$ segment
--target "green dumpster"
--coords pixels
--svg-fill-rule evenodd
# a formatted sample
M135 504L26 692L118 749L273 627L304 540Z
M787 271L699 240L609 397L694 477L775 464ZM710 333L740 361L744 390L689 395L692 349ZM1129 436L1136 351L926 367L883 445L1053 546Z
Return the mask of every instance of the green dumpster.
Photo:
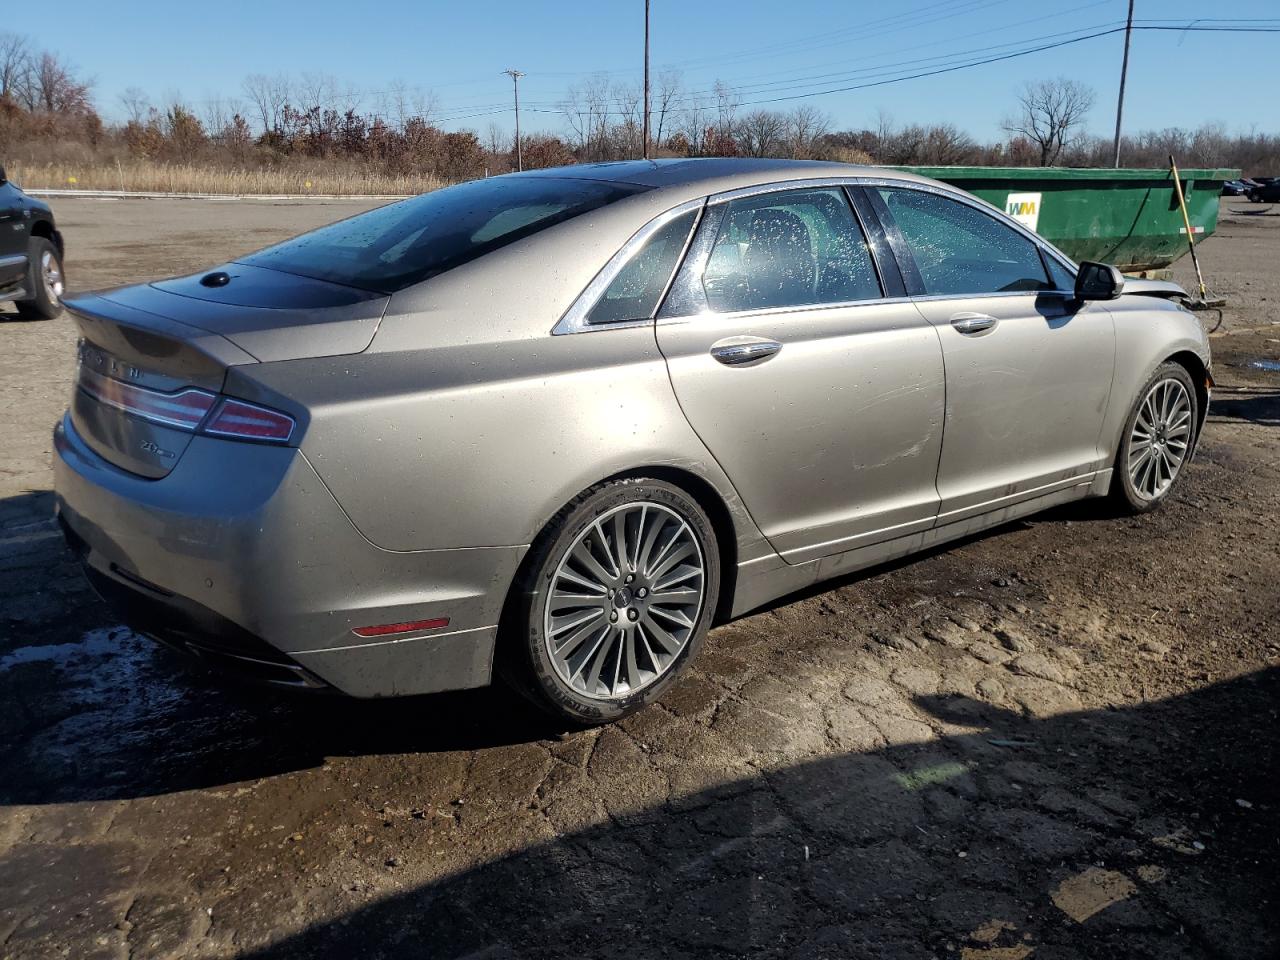
M1127 273L1147 273L1164 269L1188 251L1186 233L1168 169L945 167L897 167L944 182L980 197L1030 227L1077 261L1090 260L1114 264ZM1215 232L1223 180L1238 178L1240 171L1229 169L1181 169L1189 216L1197 243Z

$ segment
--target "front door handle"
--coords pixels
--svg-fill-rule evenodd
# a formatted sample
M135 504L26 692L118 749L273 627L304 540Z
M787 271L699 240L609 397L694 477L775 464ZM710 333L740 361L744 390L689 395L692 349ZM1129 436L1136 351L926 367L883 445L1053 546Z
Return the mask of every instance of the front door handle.
M779 352L783 345L776 341L763 338L746 336L738 336L723 339L713 344L710 349L711 355L720 363L732 366L753 364L768 359Z
M969 312L963 312L953 315L949 320L955 329L963 334L971 334L981 332L994 327L997 322L996 318L985 314Z

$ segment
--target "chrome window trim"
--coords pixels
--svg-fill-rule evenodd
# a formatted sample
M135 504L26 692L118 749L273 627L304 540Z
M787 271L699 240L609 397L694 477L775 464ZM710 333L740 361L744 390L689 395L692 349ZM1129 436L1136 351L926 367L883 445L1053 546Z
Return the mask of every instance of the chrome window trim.
M804 314L825 310L840 310L879 305L908 304L913 303L913 298L906 296L835 302L794 305L781 308L759 308L745 311L725 312L717 312L709 310L695 314L661 317L656 320L658 325L680 324L705 318L723 319L754 318L765 316L775 316L781 319L791 314Z
M682 323L707 317L719 319L753 318L765 315L783 316L795 313L808 313L816 310L853 308L865 306L903 304L932 301L1045 296L1066 299L1073 297L1073 292L1057 289L1048 289L1033 291L1000 291L992 293L948 294L914 296L886 297L829 303L796 305L783 308L760 308L755 310L719 313L709 310L700 313L657 318L658 325Z
M846 176L806 179L794 179L744 187L713 194L708 198L708 204L717 204L764 194L796 190L841 187L860 182L859 178Z
M592 324L586 320L591 311L613 281L654 234L674 220L691 212L701 212L706 202L705 196L679 204L656 216L639 229L611 258L576 299L551 332L553 336L604 330L631 328L653 324L653 312L648 318ZM695 218L679 255L667 280L654 312L661 306L680 267L701 221L700 215Z

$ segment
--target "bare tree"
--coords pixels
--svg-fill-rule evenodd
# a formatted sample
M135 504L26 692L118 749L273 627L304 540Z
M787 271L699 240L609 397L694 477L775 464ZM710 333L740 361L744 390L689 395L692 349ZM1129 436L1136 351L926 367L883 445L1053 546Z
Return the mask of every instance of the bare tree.
M388 89L380 97L380 112L403 133L413 120L425 125L429 125L439 110L438 99L434 93L411 86L401 79L397 78L391 82Z
M338 80L330 74L309 72L303 74L293 89L295 101L294 106L305 112L315 109L321 111L334 108L338 100Z
M89 96L91 83L74 78L71 67L54 54L46 52L41 54L35 64L26 97L27 108L33 112L60 113L64 114L85 112L91 108Z
M145 91L138 87L129 87L119 94L118 99L126 114L128 121L136 123L141 123L145 121L151 112L152 106L149 96Z
M264 74L251 74L244 79L242 86L243 92L255 109L261 122L263 133L269 133L279 131L284 110L290 99L290 81L286 75L269 76Z
M736 120L737 111L740 105L741 99L737 91L718 79L714 82L713 91L716 102L716 132L718 137L724 140L731 140Z
M754 157L764 157L777 156L783 146L786 127L784 119L781 115L765 110L756 110L744 116L734 127L734 132L742 153Z
M953 124L945 123L932 125L924 129L919 148L918 162L927 164L952 165L971 161L977 149L976 143L965 133Z
M637 158L643 156L643 88L638 84L627 85L615 84L611 91L611 102L619 119L610 129L610 155L621 158Z
M817 108L810 105L803 105L797 107L783 118L784 135L790 156L794 159L813 159L817 141L829 131L830 118Z
M235 117L239 115L240 105L235 99L218 96L214 96L205 101L203 124L204 129L209 137L216 140L222 139L234 122Z
M572 132L576 148L585 160L604 159L607 140L611 91L611 84L607 74L594 74L582 83L570 88L561 108Z
M654 142L660 146L664 141L664 133L670 134L670 128L676 109L681 98L682 80L680 72L675 70L667 70L659 73L652 108L652 123L654 134Z
M709 109L698 100L690 98L679 112L674 132L687 146L689 155L698 156L704 152L710 120Z
M877 111L875 135L874 158L880 162L887 152L887 148L895 133L893 116L882 108Z
M1096 99L1092 89L1073 80L1059 78L1025 85L1018 95L1021 114L1004 122L1004 129L1013 136L1025 138L1038 148L1041 167L1054 164L1077 137L1085 116Z
M495 122L490 122L485 137L485 147L488 152L495 156L505 155L513 149L511 137Z
M0 98L15 101L25 98L24 94L30 83L33 64L33 58L28 39L24 36L14 33L0 33Z

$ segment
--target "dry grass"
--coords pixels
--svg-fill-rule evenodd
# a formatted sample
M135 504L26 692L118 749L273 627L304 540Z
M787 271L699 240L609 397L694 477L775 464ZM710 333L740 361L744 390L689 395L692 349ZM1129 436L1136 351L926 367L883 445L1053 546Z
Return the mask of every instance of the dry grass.
M111 163L95 162L26 163L17 160L8 166L8 176L26 189L69 189L236 195L286 194L343 195L415 195L447 185L442 181L432 176L389 176L366 172L356 168L310 169L300 166L283 169L237 169L206 166L137 161Z

